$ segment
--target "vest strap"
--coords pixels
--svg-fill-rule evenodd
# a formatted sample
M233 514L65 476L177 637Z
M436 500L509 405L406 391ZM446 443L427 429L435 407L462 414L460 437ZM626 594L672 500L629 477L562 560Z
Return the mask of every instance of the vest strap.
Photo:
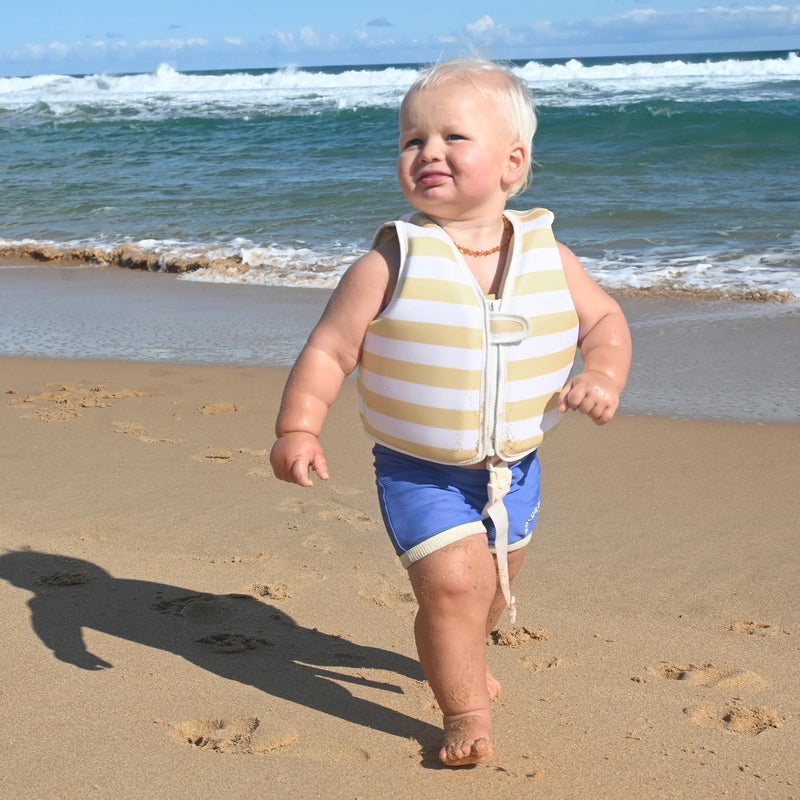
M529 319L517 314L489 311L489 335L491 344L516 344L528 338L531 334L531 324Z
M488 516L495 525L495 548L500 586L508 608L511 625L516 622L516 599L511 593L508 566L508 515L503 499L510 489L512 477L511 471L507 464L495 456L487 460L487 467L489 472L488 495L488 501L482 512L484 517Z

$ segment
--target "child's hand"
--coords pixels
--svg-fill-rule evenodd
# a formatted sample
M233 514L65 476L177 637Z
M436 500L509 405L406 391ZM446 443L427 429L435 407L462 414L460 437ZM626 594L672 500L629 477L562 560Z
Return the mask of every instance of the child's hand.
M569 409L576 409L590 417L597 424L604 424L612 419L619 404L619 391L614 381L604 373L598 372L583 372L572 378L562 389L559 399L559 411L565 412Z
M312 486L313 482L309 479L309 470L313 469L321 479L327 480L329 476L323 451L317 439L313 434L302 432L292 432L280 436L272 447L270 454L270 461L274 474L279 479L306 487Z

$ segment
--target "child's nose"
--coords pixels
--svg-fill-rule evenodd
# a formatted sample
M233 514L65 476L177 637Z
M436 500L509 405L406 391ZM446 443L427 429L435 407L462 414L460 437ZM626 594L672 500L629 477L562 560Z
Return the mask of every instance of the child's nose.
M424 162L428 162L438 160L441 156L441 142L433 138L430 138L425 141L420 151L420 159Z

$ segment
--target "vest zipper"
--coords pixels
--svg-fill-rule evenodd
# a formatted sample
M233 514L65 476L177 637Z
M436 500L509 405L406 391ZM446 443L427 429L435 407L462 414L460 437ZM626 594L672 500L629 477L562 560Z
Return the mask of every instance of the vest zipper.
M485 416L483 437L486 457L496 455L495 446L498 396L499 392L499 364L498 345L492 341L491 328L491 312L497 310L500 301L496 299L492 300L484 300L484 316L486 351L486 369L485 374L486 390Z

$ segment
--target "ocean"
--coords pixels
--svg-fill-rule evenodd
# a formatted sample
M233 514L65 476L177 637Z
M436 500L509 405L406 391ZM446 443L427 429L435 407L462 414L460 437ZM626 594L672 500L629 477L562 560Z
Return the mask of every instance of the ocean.
M0 78L0 259L31 252L51 262L112 259L114 265L183 272L181 279L275 286L333 287L347 265L367 248L378 225L408 210L395 178L397 110L402 96L416 73L415 65L396 65L180 73L165 64L149 74ZM800 57L792 51L681 56L512 62L531 88L540 120L533 151L536 165L532 187L509 203L514 208L545 206L556 214L556 231L603 286L615 290L706 299L800 301Z
M285 366L292 364L342 272L367 248L379 224L408 210L395 178L399 102L416 73L415 65L179 73L166 65L149 74L0 78L0 357L79 358ZM532 90L539 116L533 185L511 207L547 206L556 214L556 235L576 252L594 278L620 298L634 338L633 366L620 409L626 413L792 424L800 420L800 156L800 58L793 52L685 56L513 62Z

